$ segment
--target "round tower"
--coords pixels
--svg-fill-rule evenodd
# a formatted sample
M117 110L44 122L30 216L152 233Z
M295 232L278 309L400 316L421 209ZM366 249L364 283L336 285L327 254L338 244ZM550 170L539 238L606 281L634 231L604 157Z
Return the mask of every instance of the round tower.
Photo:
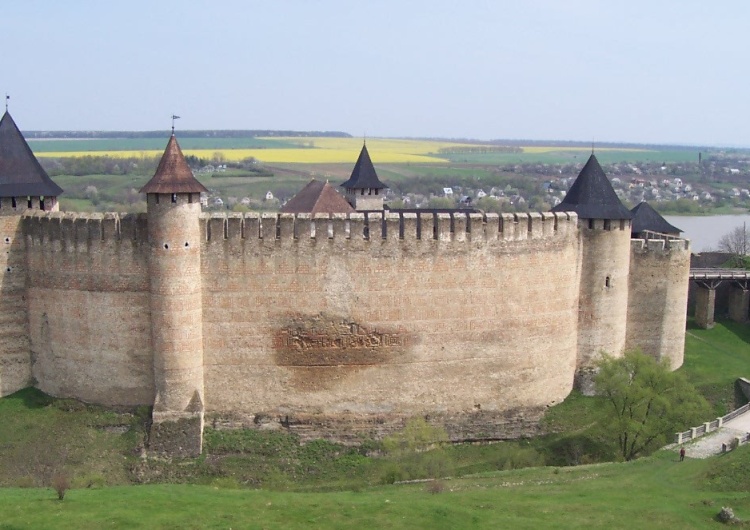
M172 135L154 176L140 191L147 196L151 325L155 395L149 446L152 451L180 456L196 456L201 453L204 403L200 234L199 217L201 210L200 193L208 190L193 177L176 140Z
M575 211L579 217L580 265L577 368L578 375L576 385L579 389L587 391L592 367L602 354L621 356L625 346L627 321L630 257L631 213L620 201L593 153L563 200L553 211Z

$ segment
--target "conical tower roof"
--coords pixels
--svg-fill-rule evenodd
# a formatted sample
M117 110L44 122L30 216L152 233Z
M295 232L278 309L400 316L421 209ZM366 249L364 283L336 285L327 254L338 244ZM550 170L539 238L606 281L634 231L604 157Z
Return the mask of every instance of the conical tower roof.
M151 194L194 193L209 192L194 176L186 161L174 135L172 134L154 175L140 190L141 193Z
M383 189L388 187L379 180L365 144L363 146L350 178L340 186L351 189L361 189L365 188L376 189Z
M355 209L331 186L327 183L313 179L280 209L280 213L346 213L355 212Z
M62 189L51 180L34 155L10 114L6 111L0 122L0 197L14 197L33 196L56 197L63 193Z
M561 203L551 209L554 212L575 211L581 219L631 219L632 215L619 199L594 154L592 153L590 157Z
M635 234L645 231L651 231L664 234L673 234L677 235L683 231L672 225L651 206L647 202L643 201L631 210L633 217L631 232Z

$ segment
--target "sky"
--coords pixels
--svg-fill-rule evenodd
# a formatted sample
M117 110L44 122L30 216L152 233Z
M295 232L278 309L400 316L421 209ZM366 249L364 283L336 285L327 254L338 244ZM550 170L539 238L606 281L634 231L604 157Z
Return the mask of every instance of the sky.
M273 129L345 131L355 136L558 140L703 145L750 146L750 67L750 2L735 0L708 2L704 0L528 0L520 1L462 0L216 0L164 1L4 0L0 8L4 28L0 34L0 90L10 95L10 111L21 130L168 130L172 113L181 116L177 129Z

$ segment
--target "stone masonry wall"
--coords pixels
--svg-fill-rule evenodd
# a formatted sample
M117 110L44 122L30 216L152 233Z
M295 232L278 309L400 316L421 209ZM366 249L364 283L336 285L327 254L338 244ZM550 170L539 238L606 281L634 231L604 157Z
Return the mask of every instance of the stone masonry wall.
M203 326L206 410L215 423L275 428L283 425L309 436L381 435L401 426L405 418L420 414L447 425L455 438L497 438L517 436L537 419L546 406L561 401L570 393L575 369L578 298L577 219L574 214L451 215L369 214L360 213L323 218L285 214L202 216Z
M26 257L19 215L5 215L8 204L0 205L0 270L0 397L4 396L31 385L31 360L29 347L26 290Z
M683 362L688 290L687 286L690 267L690 255L689 242L681 239L666 240L635 240L631 241L630 273L626 349L638 349L660 360L667 359L672 369L677 369Z
M40 389L55 396L70 397L107 405L123 405L152 404L154 396L152 359L150 337L149 287L147 271L146 216L107 214L88 214L38 213L21 217L28 268L27 286L30 346L34 377Z

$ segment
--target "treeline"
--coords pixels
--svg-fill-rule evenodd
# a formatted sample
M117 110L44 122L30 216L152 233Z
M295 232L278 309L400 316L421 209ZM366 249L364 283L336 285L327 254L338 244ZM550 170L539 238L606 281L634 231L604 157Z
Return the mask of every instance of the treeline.
M266 137L324 137L351 138L350 134L338 131L302 131L280 130L179 130L179 138L243 138ZM162 139L170 135L170 131L166 130L156 131L23 131L25 139L41 139L58 138L81 139L100 139L123 138L129 139L152 138L158 138Z
M39 158L40 163L50 176L67 175L81 176L86 175L115 175L146 174L155 172L160 157L125 157L95 156L88 155L79 157L61 157L57 158L47 157Z

